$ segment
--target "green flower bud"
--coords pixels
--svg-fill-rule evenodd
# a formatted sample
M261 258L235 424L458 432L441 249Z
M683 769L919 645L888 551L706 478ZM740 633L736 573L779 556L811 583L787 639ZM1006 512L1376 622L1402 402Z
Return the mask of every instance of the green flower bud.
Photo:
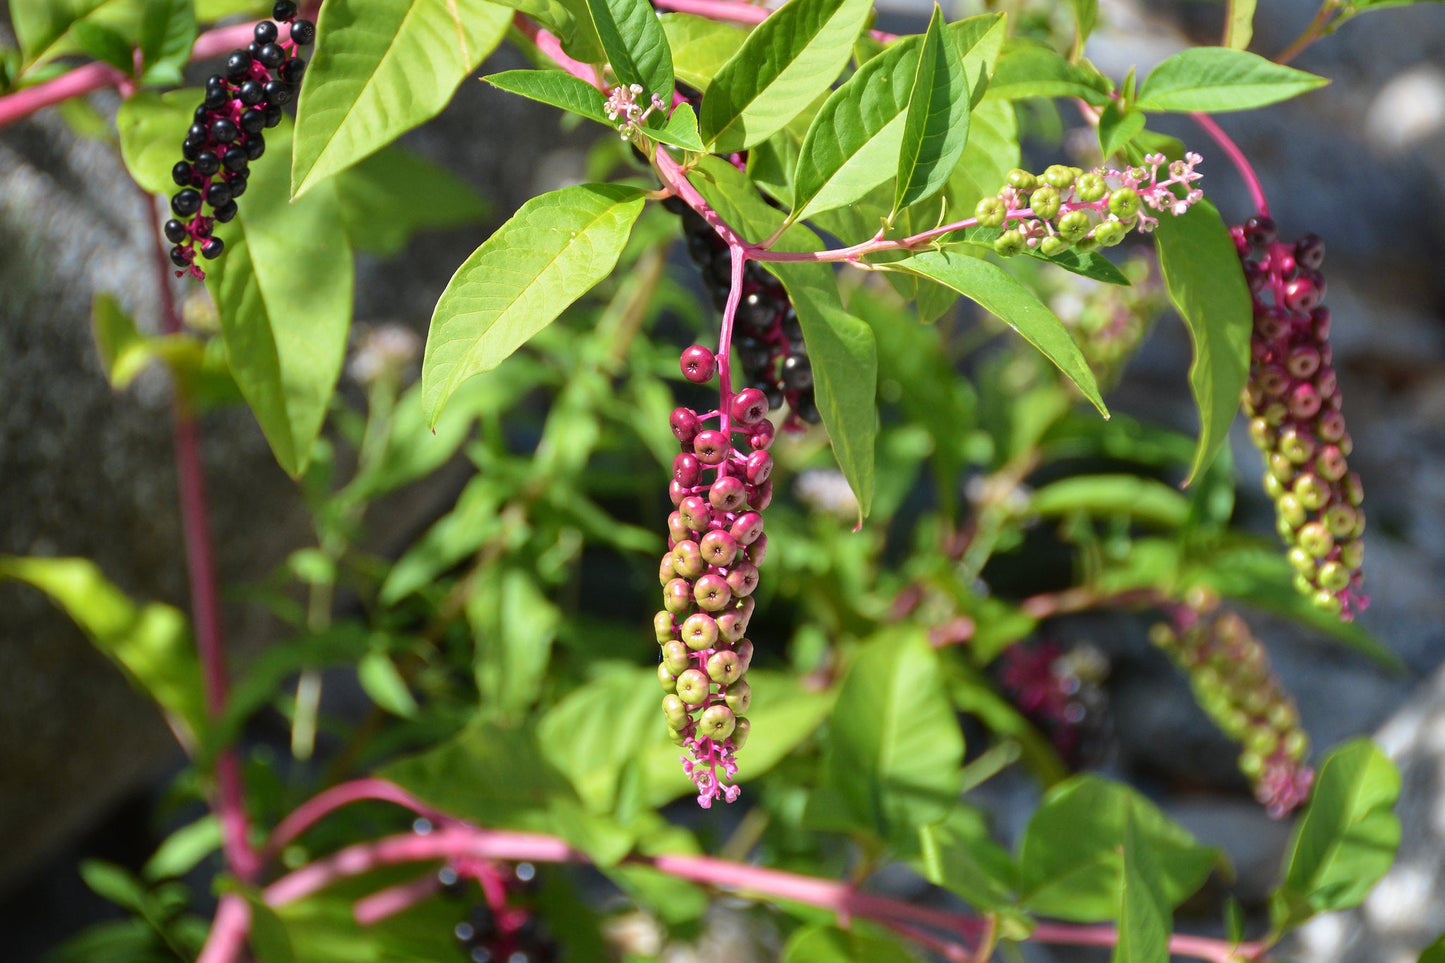
M1061 236L1046 236L1040 242L1040 252L1046 256L1051 257L1060 255L1070 248L1070 242Z
M1123 221L1132 220L1139 211L1141 203L1139 195L1133 188L1121 187L1112 192L1109 197L1108 205L1110 212Z
M1020 231L1012 229L1002 233L994 242L994 249L1001 257L1012 257L1022 253L1025 247L1025 239Z
M1000 198L995 196L982 198L975 207L975 216L979 224L986 227L1001 227L1007 219L1008 205Z
M1030 206L1033 212L1037 217L1047 220L1051 220L1058 215L1061 205L1061 196L1057 188L1045 185L1038 188L1030 197Z
M1066 239L1072 242L1080 239L1088 233L1091 223L1088 214L1081 210L1074 210L1061 215L1058 220L1058 232Z
M1111 247L1121 243L1127 233L1126 229L1119 221L1109 220L1101 223L1091 232L1091 237L1102 247Z
M1043 174L1042 179L1049 185L1061 192L1066 190L1074 184L1078 171L1074 168L1056 164L1048 167Z
M1108 193L1108 186L1104 178L1096 173L1084 173L1075 180L1075 190L1080 200L1086 203L1093 203L1099 201Z

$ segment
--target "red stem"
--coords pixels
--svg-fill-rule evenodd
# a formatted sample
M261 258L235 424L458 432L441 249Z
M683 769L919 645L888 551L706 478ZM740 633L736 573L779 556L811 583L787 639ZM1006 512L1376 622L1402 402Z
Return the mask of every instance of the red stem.
M717 21L753 25L760 23L772 14L774 10L738 0L654 0L654 6L658 8L696 15ZM890 43L898 39L898 35L876 30L869 30L872 37L882 43Z
M1270 216L1268 203L1260 180L1245 154L1214 120L1210 115L1203 113L1194 113L1193 118L1229 158L1238 171L1253 199L1259 214L1266 216Z
M438 823L451 821L451 817L440 813L395 784L381 778L364 778L335 786L302 803L280 822L271 834L263 854L267 858L272 857L303 832L330 812L356 802L368 800L390 802L409 809Z

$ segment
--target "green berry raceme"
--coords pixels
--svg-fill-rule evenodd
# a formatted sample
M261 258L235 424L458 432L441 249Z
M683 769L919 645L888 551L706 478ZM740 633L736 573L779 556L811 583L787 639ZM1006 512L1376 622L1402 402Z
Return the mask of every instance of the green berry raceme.
M1043 238L1039 244L1039 249L1042 254L1049 257L1058 256L1071 248L1070 242L1063 237L1055 235Z
M975 217L980 225L986 227L999 227L1004 224L1008 213L1008 205L1004 200L998 197L985 197L978 202L975 209Z
M1000 255L1006 257L1011 257L1022 253L1025 248L1025 238L1019 230L1007 230L994 243L994 250Z

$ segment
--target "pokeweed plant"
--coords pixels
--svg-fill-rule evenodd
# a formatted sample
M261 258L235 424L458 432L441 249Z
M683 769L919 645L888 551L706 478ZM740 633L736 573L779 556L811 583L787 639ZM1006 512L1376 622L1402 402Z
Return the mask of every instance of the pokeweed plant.
M194 613L130 601L85 559L5 558L0 573L45 591L162 708L201 776L178 784L211 812L174 833L140 871L89 862L86 882L137 913L134 923L83 934L56 958L255 960L640 958L659 952L626 940L589 883L538 864L591 864L642 913L652 935L686 940L717 889L746 893L785 960L990 959L1018 941L1112 947L1115 960L1267 960L1288 931L1318 913L1357 905L1394 859L1398 773L1368 741L1337 746L1316 767L1296 708L1236 604L1283 613L1380 660L1390 656L1349 620L1364 607L1361 493L1330 358L1319 238L1280 242L1258 177L1210 114L1267 107L1326 83L1284 62L1372 4L1326 4L1304 35L1273 61L1249 51L1254 4L1231 4L1223 44L1176 53L1141 77L1107 78L1082 55L1098 14L1090 2L1038 21L988 13L949 22L937 6L920 34L876 31L868 0L791 0L774 10L730 0L431 0L219 5L259 20L199 30L218 5L159 0L64 5L14 0L0 124L107 85L126 96L115 122L128 171L176 216L154 214L161 336L145 336L114 296L97 297L93 321L104 368L119 389L154 359L175 374L176 446ZM1084 773L1098 661L1053 641L1071 612L1160 612L1153 638L1186 674L1203 710L1240 749L1240 769L1273 817L1302 808L1266 913L1216 939L1174 931L1173 914L1224 861L1131 787ZM437 299L424 348L405 330L352 324L353 253L395 254L415 230L474 221L483 205L452 176L393 143L436 115L505 38L538 66L486 75L491 86L610 128L590 166L612 179L566 186L529 199L462 263ZM252 593L295 633L231 680L224 652L197 443L199 411L243 399L312 510L316 540ZM1190 333L1197 438L1109 414L1103 398L1152 320L1162 287ZM376 706L309 786L279 785L243 727L268 708L281 712L298 763L327 750L322 667L346 664ZM393 560L363 549L371 506L459 458L476 468L452 507ZM1231 526L1234 474L1223 444L1242 402L1289 558ZM1025 168L1019 117L1068 99L1098 134L1092 159ZM1013 853L1000 846L967 791L1016 764L1037 776L1043 795ZM1215 149L1248 184L1258 212L1231 230L1204 195ZM862 885L886 863L902 862L953 900L925 905ZM219 333L186 332L170 273L205 281ZM1012 563L1044 528L1075 564L1065 586ZM208 859L226 878L210 925L188 912L183 876ZM666 259L678 220L707 299L700 306ZM664 806L685 795L747 807L739 823ZM1149 129L1155 114L1193 114L1200 138L1189 145ZM161 93L193 59L217 65L203 89ZM1153 243L1121 267L1101 254L1133 236ZM659 552L662 602L634 587ZM337 393L344 367L365 402ZM449 898L473 886L469 912Z

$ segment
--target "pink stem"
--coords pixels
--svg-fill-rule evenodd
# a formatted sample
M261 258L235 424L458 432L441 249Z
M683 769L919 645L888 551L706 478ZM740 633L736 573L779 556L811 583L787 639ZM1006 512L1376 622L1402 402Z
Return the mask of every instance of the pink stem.
M353 914L358 923L364 926L374 925L423 901L438 892L441 886L436 874L430 873L414 880L385 889L357 901L353 909Z
M242 896L234 893L228 893L221 896L207 939L195 963L233 963L240 958L250 927L251 915L250 906Z
M775 11L768 8L734 0L653 0L657 8L695 15L718 21L754 25L759 24ZM898 35L871 29L870 34L879 42L890 43L898 39Z
M281 821L273 831L264 851L264 857L272 857L308 828L329 813L352 803L367 800L390 802L409 809L438 823L449 821L450 817L441 814L393 783L379 778L364 778L332 787L301 804Z
M1267 947L1258 942L1235 944L1227 941L1190 935L1172 935L1169 942L1169 953L1217 963L1229 963L1234 960L1260 960ZM1051 923L1039 923L1030 934L1030 938L1039 942L1081 946L1113 947L1118 941L1118 928L1111 926L1085 926Z
M1254 169L1242 150L1238 146L1208 114L1196 113L1192 115L1195 120L1226 154L1237 169L1252 197L1259 213L1264 216L1270 216L1268 203L1261 183Z
M185 398L177 396L174 408L174 441L178 491L197 650L202 669L204 695L209 718L219 720L224 713L228 690L215 560L209 528L209 511L198 429ZM260 868L259 858L247 839L249 831L239 759L233 747L225 747L216 757L216 811L221 824L226 858L233 871L243 880L251 880ZM170 285L169 264L159 240L151 245L163 326L166 334L178 334L183 327ZM155 239L161 236L161 221L153 198L145 197Z

